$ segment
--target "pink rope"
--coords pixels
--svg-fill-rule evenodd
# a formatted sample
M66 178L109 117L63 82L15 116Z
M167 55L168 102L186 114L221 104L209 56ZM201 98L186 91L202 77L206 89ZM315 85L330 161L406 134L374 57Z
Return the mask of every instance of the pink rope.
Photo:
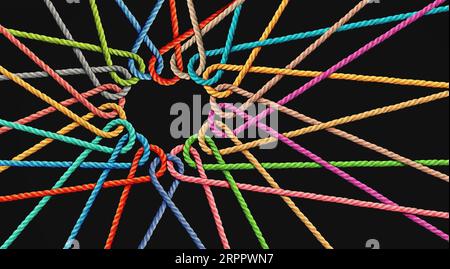
M367 44L352 54L342 60L327 70L311 80L303 86L283 98L277 102L280 105L284 105L296 98L319 83L327 78L331 75L347 65L397 33L422 17L430 11L445 2L447 0L437 0L414 14L414 15L403 21L388 31ZM240 133L252 125L274 112L274 108L268 108L255 117L254 119L247 122L234 130L235 135Z
M206 197L212 213L213 217L220 240L224 249L230 249L230 247L220 215L211 189L209 185L202 185L204 189ZM201 162L200 156L197 150L191 147L190 151L193 156L196 163L199 174L201 179L207 179L206 173L203 167L202 160ZM182 150L183 146L182 145L173 149L171 152L172 155L176 155Z
M276 110L272 108L268 108L255 117L251 117L244 112L233 106L228 104L222 104L219 106L229 109L244 118L246 122L242 125L234 130L234 134L236 135L245 130L250 126L255 124L298 152L304 155L345 180L355 186L369 194L381 202L388 205L396 206L397 204L370 187L366 185L342 170L332 165L320 157L262 123L259 121ZM283 98L276 103L283 105L291 101L327 78L332 74L358 58L381 43L416 21L431 10L445 2L445 0L437 0L435 1L389 30L389 31L378 37L336 64L298 89ZM405 216L436 235L449 242L449 236L438 228L423 220L409 213ZM209 119L211 127L214 127L214 111L211 110ZM223 137L223 132L218 135Z
M292 140L279 133L270 127L258 121L256 123L258 127L267 132L272 136L278 139L296 151L312 160L333 173L337 175L351 184L364 191L379 201L385 204L396 206L397 204L370 187L363 183L344 171L332 165L317 155L296 143ZM449 236L438 228L415 216L407 213L405 216L436 235L449 242ZM220 104L219 106L230 110L247 121L251 121L253 118L238 108L230 104ZM209 119L210 125L213 132L217 132L217 130L214 126L214 110L210 111Z
M271 188L241 183L236 183L240 190L250 191L254 192L305 199L331 203L336 203L358 207L376 209L386 211L418 215L437 218L448 219L449 217L449 213L440 211L420 209L409 207L372 202L333 196L318 194L305 192ZM177 172L172 162L168 161L168 170L173 177L183 182L205 185L224 188L230 188L229 182L222 180L206 179L184 175ZM171 152L178 154L182 151L183 145L180 145Z
M105 113L99 109L89 101L81 94L76 90L65 80L59 75L49 66L9 32L7 29L0 24L0 33L4 35L7 39L27 56L37 65L51 77L61 86L74 97L90 111L100 118L110 119L115 117L117 113L113 112ZM122 91L117 85L111 89L118 92Z
M55 107L50 106L35 113L14 122L25 125L41 118L56 111ZM111 90L115 91L120 88L114 84L105 84L85 92L81 94L84 98L88 98L93 96L99 93L107 90ZM78 102L77 98L71 98L58 103L66 107L68 107ZM0 127L0 135L8 132L13 129L6 127ZM126 101L125 98L121 98L118 103L119 106L124 107ZM115 110L113 113L117 114Z

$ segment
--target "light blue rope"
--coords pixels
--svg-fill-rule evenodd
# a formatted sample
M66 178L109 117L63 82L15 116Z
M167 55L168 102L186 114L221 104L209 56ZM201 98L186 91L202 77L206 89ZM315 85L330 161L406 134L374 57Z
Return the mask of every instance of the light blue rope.
M40 212L47 204L50 200L52 196L46 196L41 199L37 205L25 218L19 225L16 229L10 236L3 244L0 249L7 249L20 235L31 222ZM55 184L51 189L56 189L62 187L67 180L80 165L89 155L94 150L90 149L85 149L74 162L66 171ZM136 135L135 131L131 126L130 132L126 135L129 137L129 141L126 146L122 148L121 153L125 153L129 151L135 143ZM114 120L105 125L104 131L108 132L113 128L122 122L118 120ZM93 140L92 145L98 145L103 138L101 137L97 137ZM143 160L144 162L148 160Z
M70 249L74 240L75 240L95 201L102 188L104 183L112 169L105 169L102 173L97 182L84 208L72 230L72 231L63 249ZM124 135L119 141L110 158L108 163L114 163L118 157L122 148L124 143L128 140L128 135ZM150 147L146 138L138 134L137 138L140 143L144 149L147 149L141 159L145 162L148 160L150 152Z
M124 0L115 0L115 1L126 17L135 29L139 34L133 46L132 51L133 53L137 53L143 42L144 42L152 53L157 59L157 66L156 70L159 75L164 67L164 61L159 51L151 40L148 36L148 32L160 10L162 5L166 0L158 0L152 10L143 27L139 23L135 17L123 1ZM150 75L145 73L141 73L136 67L133 59L129 59L128 65L130 70L132 74L142 80L150 80L152 79Z
M150 164L149 174L151 178L152 183L163 199L163 202L158 210L151 223L144 237L137 248L144 249L153 234L153 233L161 219L167 207L172 211L174 215L180 223L184 228L193 241L197 248L201 249L205 249L205 247L195 232L185 218L181 212L171 199L179 185L179 181L175 180L171 186L168 194L164 189L162 185L159 182L156 176L156 168L160 162L159 158L157 158ZM184 173L184 166L181 160L177 157L169 154L167 159L175 164L179 173Z
M229 56L232 52L233 42L235 34L243 4L240 4L234 11L232 21L228 33L226 42L224 48L222 48L220 53L222 56L220 63L223 64L227 63ZM196 60L191 59L189 62L189 67L188 72L190 76L197 84L204 85L210 85L214 84L218 82L222 76L224 72L223 70L218 70L215 75L207 80L205 80L197 75L195 70L192 68L195 63L199 58L199 54L198 53L193 56L197 56Z
M263 41L257 41L239 44L232 47L231 50L227 47L206 51L206 56L208 57L217 56L222 54L242 51L252 49L258 47L269 46L294 41L314 37L321 36L331 28L323 28L319 29L280 37L266 39ZM385 24L393 22L402 21L414 15L417 12L408 12L410 13L405 13L381 18L366 20L347 24L340 27L336 32L341 32L373 26ZM213 78L206 80L196 74L195 69L196 64L199 59L199 54L197 53L190 58L188 65L188 72L192 80L198 84L203 86L216 84L219 81L223 74L223 70L218 70L216 74ZM427 13L426 15L433 15L448 12L449 10L449 5L436 8ZM223 65L224 62L220 61Z
M161 220L167 208L167 204L163 201L157 212L153 218L146 233L140 243L138 247L138 249L145 249L148 243L153 235L155 230L156 230L157 226ZM170 187L168 192L168 196L172 199L180 183L178 180L175 180ZM180 167L179 165L176 166Z

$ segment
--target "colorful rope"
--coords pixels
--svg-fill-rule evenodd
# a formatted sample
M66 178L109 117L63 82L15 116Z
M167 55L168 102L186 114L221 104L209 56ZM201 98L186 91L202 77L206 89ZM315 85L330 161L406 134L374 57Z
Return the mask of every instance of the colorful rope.
M450 176L436 169L449 166L448 156L426 159L406 157L354 135L336 128L337 126L448 99L449 82L337 72L423 17L448 15L449 6L441 6L446 0L435 0L420 10L380 18L350 22L353 17L369 4L369 0L360 1L330 27L277 37L270 37L284 13L289 13L291 4L289 0L281 0L257 41L235 44L243 14L255 4L250 1L233 0L200 22L197 12L202 3L190 0L185 3L167 0L169 14L163 14L165 0L156 0L149 4L150 11L144 23L140 23L124 0L114 1L136 34L129 51L111 48L107 36L118 34L125 29L114 30L103 24L104 13L95 0L88 0L99 45L76 40L51 0L42 0L65 38L60 38L7 28L0 23L0 32L4 39L39 67L40 71L12 73L6 65L0 65L0 82L9 80L50 106L17 120L0 118L0 135L11 132L43 137L40 142L8 159L0 160L0 174L6 178L4 171L13 168L67 169L51 189L30 191L0 196L0 203L16 202L31 199L39 199L37 204L10 234L0 247L4 249L11 247L47 205L53 196L84 192L91 192L68 236L64 248L70 248L79 235L101 191L107 188L122 188L104 247L111 250L123 226L122 220L134 185L145 184L154 188L162 201L137 248L147 248L168 208L198 249L207 248L189 221L192 217L182 212L181 201L173 202L176 191L186 183L201 185L207 201L218 240L225 250L238 243L228 241L231 229L225 227L228 220L221 216L220 201L213 195L214 187L230 189L259 246L268 250L269 231L258 222L244 191L278 196L324 249L331 249L339 244L330 241L317 228L326 226L310 218L300 209L302 203L294 198L400 213L448 243L448 233L421 218L426 217L448 220L449 212L399 205L342 169L369 168L410 167L439 179L439 184L448 184ZM167 153L158 146L149 144L148 140L127 120L125 103L132 86L148 83L171 86L182 80L190 81L192 87L205 89L210 99L211 108L206 121L197 133ZM429 88L425 96L326 121L320 121L285 106L326 79L354 82ZM270 172L274 170L323 169L370 195L377 202L285 189ZM298 69L299 65L336 33L398 22L398 24L324 71ZM324 130L384 156L382 160L328 161L291 139L307 134L312 134ZM82 68L54 69L23 43L19 38L71 48ZM263 49L307 38L317 38L283 68L254 65ZM277 141L281 142L310 161L261 162L254 152L257 148ZM286 76L309 78L307 82L276 102L263 97ZM56 140L62 152L75 148L81 148L81 154L74 160L28 160L38 152L42 152ZM309 125L292 131L278 132L263 120L275 112L280 112ZM51 78L72 97L59 102L48 93L33 86L28 79ZM160 26L157 19L162 16L170 16L170 42L158 49L149 31ZM215 28L223 25L227 27L223 34L224 44L222 48L207 50L204 36ZM87 184L65 186L78 169L99 170L101 175ZM37 126L58 111L71 122L54 133ZM252 74L274 75L257 91L248 91L242 87L245 78ZM256 171L269 186L241 183L231 171ZM84 92L77 91L64 77L86 75L94 87ZM242 142L239 135L252 126L267 133L270 137ZM179 6L186 4L191 28L180 35ZM106 66L91 66L85 51L101 53ZM251 50L242 64L229 64L233 53ZM161 75L166 65L163 56L173 49L169 64L174 77L166 78ZM80 126L96 137L90 142L77 137L74 131ZM258 103L268 108L254 117L247 112L248 107ZM201 153L193 146L197 142L203 152L214 157L217 163L203 163ZM212 132L216 137L231 141L233 145L221 149L208 132ZM128 170L127 179L110 179L112 170ZM226 162L224 158L240 152L248 162ZM174 179L167 191L159 180L169 173ZM94 151L100 154L108 154L107 161L88 161ZM69 107L79 103L88 113L81 117ZM232 83L222 82L225 72L238 72ZM208 178L206 171L220 171L225 180ZM113 83L102 84L97 76L108 72ZM236 98L245 97L241 105L226 103L234 92ZM131 161L117 161L132 152L137 140L139 144ZM195 45L197 51L191 55L185 71L184 60L189 49ZM124 58L128 61L127 69L115 63L113 56ZM241 119L242 125L230 127L222 120ZM197 171L198 176L187 175L192 171L185 171L184 163ZM112 102L96 104L98 94ZM232 13L230 24L220 23ZM139 168L145 168L145 175L137 176ZM212 63L215 56L220 56L219 63ZM111 146L100 145L104 139ZM144 43L148 51L140 50ZM149 59L147 67L143 59ZM177 157L182 152L183 159Z

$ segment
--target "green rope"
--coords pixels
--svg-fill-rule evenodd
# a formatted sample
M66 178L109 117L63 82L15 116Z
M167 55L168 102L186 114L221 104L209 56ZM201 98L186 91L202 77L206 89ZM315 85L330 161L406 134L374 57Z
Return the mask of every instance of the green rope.
M269 247L266 241L249 208L236 183L233 177L229 171L224 170L223 173L229 184L231 189L236 197L239 204L252 229L260 244L263 249L268 249ZM190 165L195 163L190 156L189 150L195 141L197 141L198 137L197 135L192 135L186 142L183 149L183 154L184 158ZM220 165L226 165L226 164L217 147L213 140L210 137L206 136L206 141L209 145L212 150L214 156L219 164Z
M400 167L406 167L406 165L400 162L396 161L385 160L381 161L367 160L361 160L357 161L330 161L329 163L336 167L343 168L377 168ZM265 162L260 164L266 169L310 169L321 168L323 167L314 162ZM230 163L226 164L203 164L203 168L206 170L214 171L218 171L245 170L253 170L254 166L250 163ZM424 165L429 166L449 166L449 160L439 159L434 159L430 160L415 160L414 162ZM193 166L192 163L188 163L190 166L195 167L195 162Z
M97 5L95 0L89 0L89 2L92 12L94 19L95 25L97 30L101 48L107 65L112 66L114 65L112 59L109 47L107 42L105 32L101 20ZM115 71L109 73L114 81L119 84L123 86L131 86L139 82L139 78L135 77L131 78L132 79L126 80L122 79ZM146 70L139 70L144 72Z
M95 1L91 0L91 5L98 12L93 12L94 17L101 45L99 46L92 44L64 39L7 28L10 33L17 37L22 38L75 48L101 53L103 53L106 61L108 65L112 64L111 55L127 58L131 58L137 62L139 66L139 70L142 74L146 72L146 66L143 59L137 54L122 50L112 49L108 47L98 11ZM274 38L270 38L266 40L239 44L233 47L233 51L237 51L249 49L261 46L265 46L283 43L289 41L302 39L322 34L328 29L320 29L312 31ZM404 19L412 15L415 12L410 12L377 19L362 21L343 26L340 30L344 31L365 27L387 23ZM121 78L114 72L110 74L116 82L122 86L130 86L136 84L139 80L139 78L134 77L128 81ZM432 10L426 15L433 15L448 12L449 6L443 6ZM220 49L216 49L213 54L218 53L224 48ZM196 54L193 58L198 57ZM192 60L191 58L190 65Z
M132 53L128 51L110 48L106 47L106 49L103 47L88 43L75 41L54 37L33 33L12 29L8 29L9 32L16 37L39 41L57 45L65 46L74 48L78 48L83 50L101 53L111 55L109 56L110 60L112 55L125 58L130 58L134 60L138 63L139 71L142 72L146 72L146 66L144 61L138 54ZM135 84L140 80L135 77L129 80L122 80L116 73L115 77L116 77L115 81L122 86L130 86ZM112 59L109 63L113 64L112 63ZM106 60L108 65L108 61Z
M52 196L44 196L39 202L33 209L25 218L14 231L0 247L0 249L6 249L10 247L13 243L48 203L52 198ZM69 178L78 168L92 152L92 148L86 148L81 154L59 179L51 189L57 189L62 187L66 182ZM132 126L128 138L128 144L123 148L121 152L125 153L129 151L133 146L135 142L136 138L136 134ZM104 131L108 132L115 126L122 123L126 122L122 120L112 120L105 126ZM103 138L98 136L90 143L88 143L96 146L100 146L99 144ZM1 126L1 120L0 123Z

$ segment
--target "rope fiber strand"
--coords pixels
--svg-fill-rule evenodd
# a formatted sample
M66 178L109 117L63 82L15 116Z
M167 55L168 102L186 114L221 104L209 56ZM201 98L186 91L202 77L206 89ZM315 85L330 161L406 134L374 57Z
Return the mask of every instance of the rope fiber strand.
M229 0L221 3L192 0L114 1L89 0L73 9L63 9L64 1L41 0L35 3L44 9L29 16L17 13L25 25L36 22L47 27L37 33L18 29L8 16L0 19L1 46L7 46L0 61L0 82L6 92L0 114L0 176L5 191L0 195L0 203L13 209L2 218L0 249L19 248L36 237L34 224L49 229L51 207L60 206L60 198L72 199L76 216L69 216L68 210L56 220L66 228L61 235L51 230L56 248L72 249L78 239L108 250L115 248L224 248L259 247L263 249L301 247L332 249L346 247L336 233L354 235L349 224L356 225L362 209L375 214L375 221L399 224L390 228L411 240L396 242L380 225L371 230L386 234L386 247L417 247L414 239L433 238L438 240L421 240L420 248L435 248L448 243L448 203L438 204L448 198L448 183L449 156L436 149L448 130L448 122L439 122L443 114L431 115L425 113L447 113L449 92L444 55L447 33L441 32L441 18L448 17L449 7L444 0L431 0L421 9L378 18L360 19L374 10L369 0L351 2L341 14L331 7L325 11L318 3L284 0L267 3L261 1ZM173 121L169 129L172 136L177 122L195 129L179 138L163 136L169 127L163 124L165 99L184 103L195 94L207 95L209 106L193 108L193 113ZM377 143L340 129L376 117L388 122L390 117L410 117L421 131L385 130L380 126ZM346 68L386 42L395 43L397 49L405 39L411 49L404 51L413 62L420 52L432 61L409 68L410 62L393 58L396 64L388 68L387 58L375 59L377 69L366 68L364 61ZM370 82L388 93L383 101L341 97L338 108L326 106L338 95L326 95L324 103L303 93L317 93L325 80L332 80L336 94L353 84L364 94ZM326 69L323 48L349 39L358 31L367 37L364 45L352 51L333 48L348 55ZM319 143L310 145L303 135L324 139L321 134L339 136L346 148ZM317 28L313 24L287 29L300 16L317 16L330 27ZM99 238L87 238L86 233L98 219L100 211L107 225L94 231ZM354 190L350 195L325 181L330 175ZM282 49L294 58L287 63L276 67L275 57L281 57ZM303 112L311 107L329 117L321 120ZM434 34L432 43L413 25L428 20L420 29ZM310 104L295 110L288 105L300 99ZM364 110L338 109L364 102ZM71 24L71 15L83 16L83 24ZM411 31L410 39L392 38L403 31ZM15 12L16 2L7 2L4 12ZM401 227L412 223L420 228L414 233ZM286 95L284 87L300 83ZM272 113L276 113L278 126L272 126ZM403 72L395 74L383 71L382 67ZM18 206L32 204L25 214ZM292 231L287 221L295 222L297 228ZM325 203L319 207L311 207L311 202ZM407 173L388 176L390 171ZM270 56L269 61L260 59L263 54ZM166 224L175 220L178 228ZM170 89L161 96L156 91ZM386 45L380 52L393 50ZM406 92L414 97L401 96Z

